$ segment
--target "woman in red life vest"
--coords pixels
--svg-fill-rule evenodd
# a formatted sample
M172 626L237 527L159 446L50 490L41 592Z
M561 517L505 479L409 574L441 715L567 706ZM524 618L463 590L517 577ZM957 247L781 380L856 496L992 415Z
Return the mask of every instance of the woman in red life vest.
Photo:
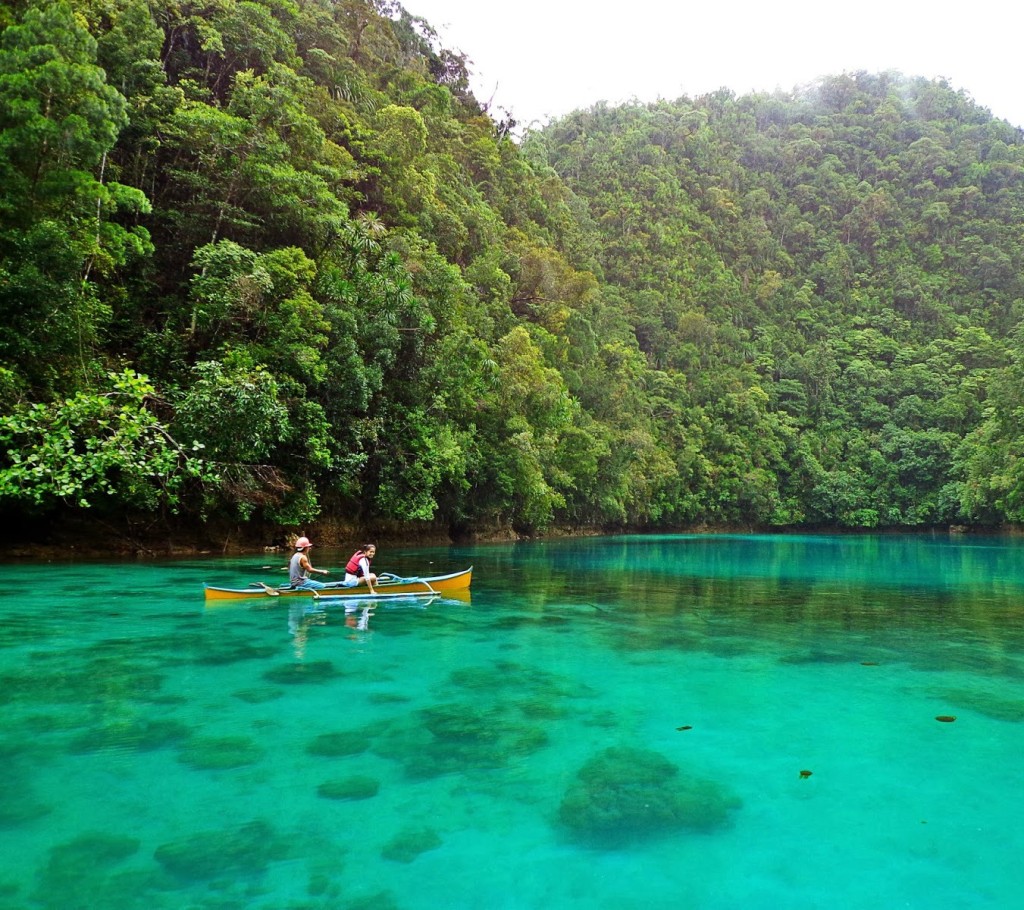
M371 594L375 593L373 586L377 581L377 575L371 572L370 564L376 552L376 544L369 543L361 546L352 556L346 565L346 573L343 584L348 587L366 584Z

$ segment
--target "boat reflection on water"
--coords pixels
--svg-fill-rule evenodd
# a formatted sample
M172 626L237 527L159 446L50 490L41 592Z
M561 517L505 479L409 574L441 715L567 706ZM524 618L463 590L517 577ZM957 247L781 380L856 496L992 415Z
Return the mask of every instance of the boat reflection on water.
M295 657L300 660L304 658L310 625L326 625L328 615L314 602L295 602L289 605L288 614L288 629L294 640Z
M296 659L303 659L311 627L337 625L342 621L345 628L351 630L350 639L364 638L362 634L370 631L370 621L382 607L387 612L399 610L423 610L438 602L453 602L463 606L471 601L467 590L455 597L392 595L387 601L379 596L355 597L342 597L320 596L310 600L293 599L288 605L288 629L294 641Z
M374 614L375 602L355 603L350 601L331 610L325 605L321 605L318 600L297 602L288 605L288 629L294 640L296 658L303 659L311 627L337 624L339 614L344 615L344 626L355 632L368 632L370 619ZM416 606L427 605L423 603Z

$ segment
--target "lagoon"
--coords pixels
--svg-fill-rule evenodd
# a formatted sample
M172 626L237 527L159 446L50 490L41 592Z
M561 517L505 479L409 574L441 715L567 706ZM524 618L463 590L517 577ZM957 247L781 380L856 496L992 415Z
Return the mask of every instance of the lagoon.
M457 547L380 549L374 568L405 574L437 574L475 565L471 602L402 603L351 612L265 597L207 607L201 585L280 579L282 555L157 561L0 565L0 688L4 702L0 812L0 910L376 908L879 908L1009 908L1022 906L1015 859L1024 849L1020 812L1024 774L1024 541L1011 537L667 535L606 537ZM341 570L348 553L316 549L314 564Z

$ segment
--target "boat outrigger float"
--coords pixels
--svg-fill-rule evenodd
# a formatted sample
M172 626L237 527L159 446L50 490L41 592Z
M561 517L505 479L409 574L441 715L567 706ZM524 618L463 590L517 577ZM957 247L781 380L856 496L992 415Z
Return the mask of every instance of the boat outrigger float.
M416 596L465 598L471 583L472 566L466 570L439 576L405 578L386 574L379 575L372 595L365 585L347 587L339 582L327 584L317 590L296 588L286 585L275 587L259 582L253 582L246 588L237 589L205 585L205 600L230 600L257 597L278 597L313 596L337 598L367 599L372 598L386 599L398 596L405 597Z

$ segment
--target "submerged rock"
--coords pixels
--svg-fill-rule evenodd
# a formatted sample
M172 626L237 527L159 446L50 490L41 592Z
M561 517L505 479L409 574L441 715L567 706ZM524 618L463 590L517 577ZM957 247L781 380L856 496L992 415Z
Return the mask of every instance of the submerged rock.
M317 792L321 797L338 800L360 800L375 797L379 790L380 784L376 779L364 776L354 776L345 778L326 781L319 786Z
M262 677L270 682L278 684L318 684L328 682L340 677L342 673L329 661L312 661L278 666L265 672Z
M270 861L287 858L287 853L281 840L267 822L255 820L239 827L199 832L191 836L161 845L154 853L154 857L166 871L183 880L206 880L226 875L243 875L263 872Z
M381 854L383 858L397 862L410 863L422 853L437 848L442 844L442 840L435 830L427 828L422 829L406 829L400 832L383 847Z
M715 782L680 773L680 769L663 756L650 750L626 747L612 747L598 753L583 765L564 796L559 811L559 821L577 841L599 846L619 846L655 835L682 829L709 831L727 824L730 810L738 808L741 802L725 788Z
M257 763L263 756L263 750L250 738L239 736L226 737L196 737L183 748L179 756L179 761L200 770L224 770Z
M30 795L16 795L9 799L3 797L0 806L0 828L8 828L28 824L46 816L52 812L52 807L36 800Z
M138 851L141 842L134 837L102 832L89 832L51 848L48 862L38 871L34 902L45 907L59 907L63 910L93 910L98 907L115 907L125 900L131 886L141 885L125 871L122 864Z
M362 730L350 730L325 733L317 736L307 745L306 750L309 754L324 757L339 757L360 754L366 751L372 741L369 734Z
M224 665L251 660L265 660L274 656L278 653L278 647L271 645L262 645L244 641L228 641L209 647L195 659L197 664L214 666Z
M72 879L98 867L115 864L131 856L139 850L140 842L136 837L116 835L100 832L90 832L79 836L68 842L59 845L51 849L47 869L50 873Z
M383 728L374 750L379 755L400 762L409 776L417 778L435 777L447 773L462 773L499 768L530 754L545 746L548 741L545 729L493 706L483 706L469 702L435 704L397 720Z
M268 686L250 688L237 691L233 695L236 699L251 704L260 704L279 699L285 695L283 691L277 688Z
M370 693L367 699L370 704L378 705L397 704L404 704L413 701L410 696L403 693L385 692Z

